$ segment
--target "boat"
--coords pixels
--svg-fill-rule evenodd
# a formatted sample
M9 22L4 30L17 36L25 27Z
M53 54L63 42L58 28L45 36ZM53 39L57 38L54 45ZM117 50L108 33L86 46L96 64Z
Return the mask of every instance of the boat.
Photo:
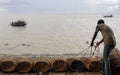
M108 18L112 18L114 16L112 15L106 15L102 17Z
M15 22L11 22L10 25L13 26L24 26L28 24L24 21L19 20Z

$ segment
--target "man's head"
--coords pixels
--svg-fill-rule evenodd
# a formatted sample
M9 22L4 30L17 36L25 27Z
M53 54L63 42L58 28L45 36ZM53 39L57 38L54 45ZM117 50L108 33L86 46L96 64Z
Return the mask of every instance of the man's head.
M97 24L104 24L104 20L100 19L101 20L98 20Z

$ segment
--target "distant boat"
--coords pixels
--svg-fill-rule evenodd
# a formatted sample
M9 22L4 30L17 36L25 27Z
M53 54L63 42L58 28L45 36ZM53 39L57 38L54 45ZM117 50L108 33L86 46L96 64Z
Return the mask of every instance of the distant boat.
M113 15L112 15L106 15L102 17L109 18L113 17Z
M10 25L15 26L24 26L28 24L24 21L19 20L15 22L11 22Z

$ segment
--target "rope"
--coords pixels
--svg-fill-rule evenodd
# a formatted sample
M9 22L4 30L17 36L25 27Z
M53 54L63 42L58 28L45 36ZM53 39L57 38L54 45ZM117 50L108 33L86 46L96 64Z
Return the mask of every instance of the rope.
M100 53L99 50L100 52L100 47L99 46L95 46L95 48L92 54L92 56L96 54L95 53L97 50L98 48L98 53Z
M96 45L92 46L89 46L83 50L78 53L72 55L77 56L82 56L80 57L84 56L88 56L87 55L90 57L94 56L96 53L97 51L99 55L100 54L99 50L100 52L100 47L98 46L94 46ZM90 52L90 54L86 54L89 52ZM94 43L96 43L95 41ZM94 49L92 48L94 47Z
M99 50L100 52L100 50L99 46L95 46L95 44L92 48L92 46L89 46L80 52L78 55L84 56L89 55L91 57L95 55L98 50L98 54L100 54ZM90 54L86 54L89 52L90 52ZM93 48L94 46L94 50ZM95 42L94 41L94 43L95 43Z
M89 49L90 47L90 46L80 52L79 54L82 54L83 52L87 53ZM86 50L87 52L85 52Z

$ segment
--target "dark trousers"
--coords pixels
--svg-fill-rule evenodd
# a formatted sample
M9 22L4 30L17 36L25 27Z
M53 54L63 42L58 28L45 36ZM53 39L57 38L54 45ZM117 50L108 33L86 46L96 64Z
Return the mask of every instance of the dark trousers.
M103 67L104 75L111 75L111 71L109 58L109 54L115 46L116 45L107 45L109 46L104 46L103 59Z

